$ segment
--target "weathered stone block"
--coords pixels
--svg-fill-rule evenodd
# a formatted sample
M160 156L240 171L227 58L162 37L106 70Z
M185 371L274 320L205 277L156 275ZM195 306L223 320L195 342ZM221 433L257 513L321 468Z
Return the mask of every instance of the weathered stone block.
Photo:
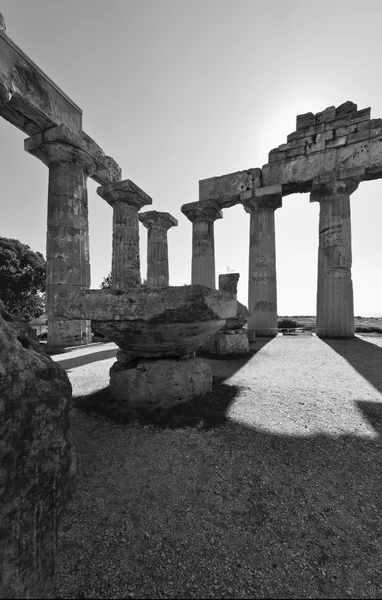
M0 302L0 465L0 516L1 530L0 553L0 598L46 598L49 594L53 575L58 533L61 516L73 490L77 468L77 458L69 437L69 411L71 395L71 386L67 374L41 350L34 332L26 323L17 321L7 314Z
M370 138L370 131L368 130L364 130L366 131L361 131L348 135L347 140L348 144L362 141L367 140Z
M157 408L169 408L175 405L186 402L196 396L202 395L212 390L212 375L211 370L207 363L200 358L191 358L187 360L173 360L169 359L155 360L145 360L138 363L136 367L131 368L116 361L110 371L110 393L113 398L125 401L128 407L133 409L144 408L149 410Z
M347 138L348 137L344 136L326 142L326 147L327 149L341 147L341 146L345 146L347 143Z
M300 146L293 149L287 151L286 156L288 158L306 154L305 153L305 146Z
M320 141L316 143L306 147L306 154L309 154L322 151L325 150L325 141Z
M214 349L210 351L219 354L245 354L249 352L249 344L247 331L243 329L238 330L230 330L223 332L218 332L214 337Z
M337 107L335 111L336 112L336 116L341 117L356 113L357 111L357 105L354 103L350 101L346 101L346 102Z
M323 123L325 123L336 118L336 110L334 106L332 106L327 108L324 111L317 113L315 118L316 120L316 124L319 125Z
M330 140L334 138L334 131L330 129L316 135L316 142L318 142Z
M311 112L300 115L298 115L296 119L296 129L298 130L302 130L306 128L307 127L314 126L315 124L315 115Z

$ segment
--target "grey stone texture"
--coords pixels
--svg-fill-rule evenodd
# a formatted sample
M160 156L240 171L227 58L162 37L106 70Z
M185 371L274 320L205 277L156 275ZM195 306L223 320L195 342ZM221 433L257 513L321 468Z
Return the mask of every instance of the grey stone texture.
M247 354L249 351L249 344L247 332L245 329L230 329L226 330L222 329L213 336L210 351L211 353L215 353L221 355L234 355Z
M87 177L95 171L95 162L84 149L80 149L81 144L75 142L75 135L61 127L44 134L39 134L26 140L25 147L27 151L41 160L49 167L47 252L46 311L49 320L48 333L48 345L52 347L85 345L91 341L90 322L85 320L61 323L52 310L52 299L55 294L78 288L90 288L90 270ZM74 140L75 145L70 144Z
M222 327L227 319L236 315L237 307L237 299L230 294L198 285L160 288L136 288L124 292L119 290L82 290L78 292L69 292L66 297L56 296L55 311L61 318L80 319L84 316L93 321L97 329L114 341L124 352L133 357L159 358L164 357L178 357L192 352L209 337Z
M213 289L216 287L215 280L215 255L214 232L214 220L222 218L222 213L218 205L214 202L194 202L182 206L181 211L193 223L192 252L192 266L191 283L204 285Z
M261 188L254 190L255 194L249 193L253 196L244 202L244 208L250 215L250 235L249 270L248 309L251 315L248 320L248 328L254 331L256 336L263 337L276 336L278 331L277 318L277 298L275 240L274 211L281 206L281 186L272 186L267 188Z
M139 221L148 229L147 246L147 287L165 287L169 285L169 269L167 232L170 228L178 225L178 221L173 216L166 212L150 211L139 214Z
M213 201L220 209L230 207L235 205L241 203L240 195L244 192L261 186L261 169L255 168L217 177L210 178L199 181L199 201Z
M75 485L77 468L77 456L69 438L69 412L71 397L71 387L67 374L41 350L34 332L26 323L16 320L4 311L0 302L0 465L0 518L1 528L0 551L0 598L45 598L49 595L53 576L59 526L62 514Z
M110 371L110 390L112 397L125 401L128 407L135 408L154 409L158 407L169 408L175 405L189 401L193 397L205 394L212 389L212 375L211 370L207 363L199 358L191 358L187 360L160 359L156 360L142 360L133 368L116 361Z
M210 203L220 208L228 207L240 202L251 215L248 305L251 315L248 324L248 331L260 336L277 335L277 304L274 223L274 210L280 206L282 196L294 193L312 192L312 199L317 198L318 181L332 182L335 190L339 180L361 181L382 178L382 119L371 119L370 108L359 110L353 102L348 101L337 107L332 106L316 114L308 113L297 116L296 130L287 136L287 141L269 152L268 163L260 169L251 169L199 181L199 205L205 207ZM323 231L325 226L332 228L335 219L343 237L346 231L350 231L350 215L345 207L346 201L337 199L337 193L327 191L326 197L332 199L324 205L320 200L321 209L318 298L317 313L323 317L321 335L344 337L351 335L350 314L353 309L350 269L346 272L344 265L351 255L350 232L346 243L331 241L331 258L328 258L328 243Z
M317 301L317 336L322 337L354 337L354 322L353 289L351 274L352 256L351 241L350 196L357 188L359 183L356 179L340 179L328 181L328 177L318 177L314 182L310 201L318 201L320 205L319 233L318 270Z
M124 290L139 286L141 282L140 267L139 228L138 211L145 205L152 203L152 199L130 180L116 182L97 188L97 193L113 207L113 241L112 264L112 284L114 289Z

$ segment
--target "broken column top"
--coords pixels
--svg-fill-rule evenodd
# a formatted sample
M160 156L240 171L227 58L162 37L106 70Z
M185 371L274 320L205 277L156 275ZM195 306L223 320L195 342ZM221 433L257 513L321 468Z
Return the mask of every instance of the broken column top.
M97 194L105 200L112 206L117 202L120 202L128 204L140 210L143 206L152 204L152 198L130 180L117 181L97 188Z
M219 290L231 293L237 296L237 286L240 275L239 273L228 273L226 274L220 274L218 280Z
M159 212L154 210L152 211L148 211L144 213L139 213L139 219L142 224L148 229L157 228L162 228L167 230L172 227L178 225L178 220L171 215L167 212Z
M196 221L200 219L214 221L223 217L222 212L218 205L215 201L205 201L201 202L196 202L185 204L181 207L181 212L192 222Z
M0 31L6 32L6 23L4 17L2 13L0 13Z

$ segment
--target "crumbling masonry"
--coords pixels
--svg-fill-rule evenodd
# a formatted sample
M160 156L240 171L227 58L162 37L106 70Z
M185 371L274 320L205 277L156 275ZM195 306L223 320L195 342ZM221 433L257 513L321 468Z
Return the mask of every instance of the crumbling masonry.
M247 327L260 336L274 336L277 331L277 303L276 278L274 211L282 206L282 197L290 194L309 192L311 201L320 203L317 297L317 334L322 337L352 337L354 333L353 294L351 274L352 255L351 244L350 196L362 181L382 178L382 119L370 119L370 108L357 111L357 105L349 101L336 108L332 106L317 114L309 113L297 116L296 131L287 136L287 142L270 151L267 165L261 167L199 181L199 202L183 205L181 210L194 224L192 282L200 281L205 271L209 274L205 284L215 288L214 240L212 226L203 236L203 246L195 230L195 215L207 231L206 223L213 223L212 214L221 216L221 210L240 203L250 215L249 270L248 308L251 314Z

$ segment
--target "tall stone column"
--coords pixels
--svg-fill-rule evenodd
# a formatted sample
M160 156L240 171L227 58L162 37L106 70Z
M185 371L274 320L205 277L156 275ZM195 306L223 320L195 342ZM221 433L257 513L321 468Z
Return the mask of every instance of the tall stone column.
M317 304L316 328L318 337L354 337L354 322L353 289L351 273L352 258L351 239L350 195L356 190L359 184L359 178L333 179L329 182L327 176L322 176L313 180L311 200L320 202L318 266Z
M58 141L45 141L42 133L25 140L25 150L42 160L49 168L47 235L46 300L46 312L48 319L48 337L47 342L49 346L58 347L85 345L91 342L91 332L90 321L84 320L67 321L56 318L52 306L54 295L63 292L90 287L89 231L88 224L88 202L86 182L87 177L93 174L96 167L92 158L84 151L66 141L65 143Z
M117 289L128 289L140 286L140 263L138 211L145 205L152 204L152 199L130 180L124 180L105 185L97 188L97 193L113 207L113 233L112 266L112 288Z
M280 184L251 190L242 194L244 208L250 215L249 273L248 290L248 309L251 314L248 320L248 330L253 331L258 337L271 337L276 336L278 331L277 314L276 260L275 251L275 228L274 213L276 209L282 206L282 194Z
M214 233L214 221L222 217L222 213L217 204L210 202L204 204L200 202L195 202L181 206L181 210L193 224L192 251L192 268L191 283L204 285L216 290L215 279L215 256Z
M178 225L178 221L173 216L166 212L148 211L139 215L139 219L144 226L148 229L147 248L147 283L148 287L167 287L169 283L168 243L167 238L167 232L169 228Z

